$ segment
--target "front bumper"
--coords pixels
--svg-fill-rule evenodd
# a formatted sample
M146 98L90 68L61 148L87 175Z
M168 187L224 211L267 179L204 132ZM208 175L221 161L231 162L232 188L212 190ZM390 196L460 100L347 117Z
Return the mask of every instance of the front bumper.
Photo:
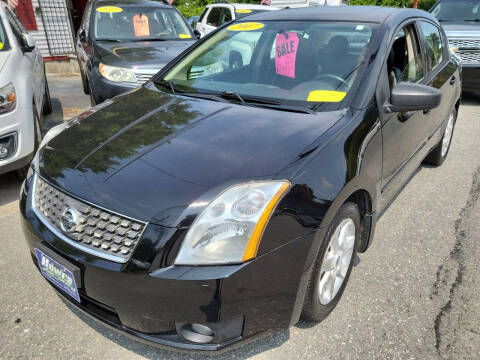
M480 95L480 64L462 64L463 69L462 84L462 91L467 92L471 92L477 95Z
M287 328L298 320L298 303L303 301L303 293L299 291L304 275L305 260L313 242L313 234L306 235L293 241L250 262L238 265L196 267L167 265L161 266L145 262L143 243L157 243L167 244L169 240L177 238L185 230L166 229L149 224L141 241L127 264L115 263L84 253L59 239L37 218L31 206L31 194L23 193L20 203L24 233L34 261L33 250L39 244L49 248L52 252L81 269L82 286L79 290L81 302L71 301L74 305L110 326L149 343L182 349L199 350L219 350L266 331ZM215 330L215 336L211 341L204 343L189 341L181 331L188 324L199 324L206 325ZM158 243L155 238L162 238Z
M32 108L17 107L17 108L8 113L0 115L0 138L6 135L15 134L16 140L15 150L12 155L5 159L0 161L0 174L15 170L23 167L30 162L34 154L34 137L35 132Z
M118 83L112 82L106 79L98 73L96 76L89 77L89 83L91 94L96 104L101 103L106 100L127 92L132 90L140 86L140 84L134 83Z

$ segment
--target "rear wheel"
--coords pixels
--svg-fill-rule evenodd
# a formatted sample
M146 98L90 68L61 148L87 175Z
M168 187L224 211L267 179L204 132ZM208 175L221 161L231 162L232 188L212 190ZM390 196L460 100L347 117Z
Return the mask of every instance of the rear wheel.
M322 321L335 308L341 297L345 288L353 266L353 261L360 236L360 215L357 205L353 203L345 203L339 210L328 230L324 241L318 253L316 262L308 286L301 317L303 320L317 322Z
M457 112L455 108L447 120L447 124L445 128L444 133L441 140L426 158L424 162L436 166L440 166L445 160L448 154L450 147L456 121Z

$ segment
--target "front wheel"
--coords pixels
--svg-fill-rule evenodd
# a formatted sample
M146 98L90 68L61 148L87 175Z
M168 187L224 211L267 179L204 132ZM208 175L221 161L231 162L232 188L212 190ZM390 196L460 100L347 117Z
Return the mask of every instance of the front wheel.
M35 154L43 138L42 131L40 125L40 119L38 115L34 104L33 106L33 110L34 130L34 149L33 153ZM25 166L19 169L18 168L16 172L19 179L19 180L23 180L25 179L29 169L30 165L30 163Z
M457 116L457 112L454 108L447 121L447 124L445 128L444 133L440 141L425 159L424 162L436 166L440 166L445 160L448 154L450 147L456 121Z
M46 76L45 79L45 91L44 95L42 111L43 115L47 115L52 113L53 110L51 100L48 83Z
M357 205L353 203L345 203L339 210L328 230L318 253L317 258L307 290L301 317L303 320L313 322L321 322L335 308L342 295L351 272L354 258L360 236L360 215Z

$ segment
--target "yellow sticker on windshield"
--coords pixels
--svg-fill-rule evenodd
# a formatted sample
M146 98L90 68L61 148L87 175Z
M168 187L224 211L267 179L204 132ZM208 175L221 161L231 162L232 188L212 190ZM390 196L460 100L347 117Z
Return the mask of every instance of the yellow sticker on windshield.
M260 29L264 27L264 24L256 22L243 22L245 23L240 23L232 25L228 27L228 30L233 31L251 31Z
M312 102L339 102L343 100L347 93L339 91L320 90L310 91L307 101Z
M2 42L0 42L0 50L2 50L4 46L4 43Z
M238 9L234 12L238 13L247 14L247 13L251 13L253 11L249 9Z
M182 34L177 35L180 37L178 38L185 39L190 39L191 37L191 35L180 33Z
M96 9L97 12L106 13L115 13L122 12L123 10L122 8L114 6L104 6Z

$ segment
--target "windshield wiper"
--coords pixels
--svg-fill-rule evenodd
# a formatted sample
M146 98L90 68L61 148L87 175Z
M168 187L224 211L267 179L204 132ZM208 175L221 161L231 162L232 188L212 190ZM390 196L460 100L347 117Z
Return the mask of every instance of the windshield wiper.
M281 103L278 101L264 98L260 97L249 96L241 95L237 93L228 91L224 91L220 96L227 99L237 99L243 104L251 103L260 104L274 105L278 105Z
M98 38L94 40L99 41L115 42L121 42L123 41L118 39L104 38Z
M281 111L293 112L300 113L311 114L315 114L317 113L308 107L301 106L287 105L273 104L259 103L257 104L252 104L249 106L254 106L259 107L273 109Z
M155 84L158 84L171 90L172 93L174 94L184 92L175 87L171 81L169 81L162 79L158 79L160 80L154 80Z

